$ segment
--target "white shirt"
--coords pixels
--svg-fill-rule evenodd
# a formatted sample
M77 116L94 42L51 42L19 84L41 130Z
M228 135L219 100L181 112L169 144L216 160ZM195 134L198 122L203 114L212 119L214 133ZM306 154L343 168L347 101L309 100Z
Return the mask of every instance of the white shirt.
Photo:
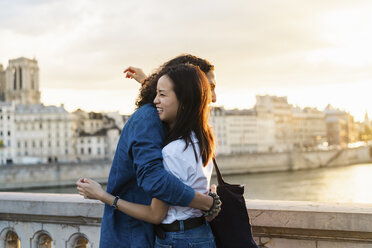
M209 190L210 181L213 168L213 165L211 161L204 167L200 153L198 141L193 131L190 137L195 146L198 157L198 161L196 161L194 152L191 142L185 151L185 141L181 139L173 141L167 145L162 150L163 158L163 162L165 169L179 179L185 184L194 189L194 190L203 194L207 194ZM202 216L201 210L188 207L174 206L170 206L167 215L162 222L164 224L168 224L173 222L176 220L184 220L190 218Z

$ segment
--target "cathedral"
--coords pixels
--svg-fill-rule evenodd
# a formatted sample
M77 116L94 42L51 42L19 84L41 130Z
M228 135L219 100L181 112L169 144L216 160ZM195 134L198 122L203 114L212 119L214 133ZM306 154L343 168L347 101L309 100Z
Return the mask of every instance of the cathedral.
M3 67L0 63L0 101L13 102L17 104L39 104L41 94L39 88L39 70L38 63L36 59L31 59L20 57L21 58L13 59L9 60L8 66L5 71Z

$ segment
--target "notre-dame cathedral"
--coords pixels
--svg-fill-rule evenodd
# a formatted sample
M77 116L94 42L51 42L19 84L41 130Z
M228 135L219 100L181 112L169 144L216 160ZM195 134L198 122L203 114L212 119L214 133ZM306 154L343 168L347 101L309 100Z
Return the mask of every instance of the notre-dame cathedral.
M13 59L9 60L8 67L4 70L4 66L0 64L0 101L13 102L17 104L35 104L40 103L40 98L41 94L39 88L39 70L38 63L36 59L31 59L20 57L21 58Z

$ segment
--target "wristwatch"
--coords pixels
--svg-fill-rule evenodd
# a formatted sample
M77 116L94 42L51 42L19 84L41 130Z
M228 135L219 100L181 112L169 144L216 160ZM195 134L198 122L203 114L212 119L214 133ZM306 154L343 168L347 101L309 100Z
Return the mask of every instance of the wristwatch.
M115 196L115 198L111 206L114 210L118 209L117 203L120 198L118 197L120 196Z

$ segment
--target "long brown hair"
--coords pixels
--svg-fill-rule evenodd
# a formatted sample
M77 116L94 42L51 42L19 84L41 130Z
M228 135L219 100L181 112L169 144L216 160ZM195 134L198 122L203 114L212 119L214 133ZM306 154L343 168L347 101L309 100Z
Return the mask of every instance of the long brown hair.
M190 143L193 148L196 160L198 160L196 149L191 139L191 133L194 132L199 143L200 154L202 158L203 165L206 166L214 154L214 149L215 145L214 136L208 123L209 113L210 113L209 104L212 98L211 94L210 85L205 75L200 69L199 67L189 64L182 64L164 68L159 73L159 78L163 75L167 75L173 83L173 89L179 102L179 106L174 127L170 129L165 141L165 145L175 140L182 138L186 142L185 150Z

